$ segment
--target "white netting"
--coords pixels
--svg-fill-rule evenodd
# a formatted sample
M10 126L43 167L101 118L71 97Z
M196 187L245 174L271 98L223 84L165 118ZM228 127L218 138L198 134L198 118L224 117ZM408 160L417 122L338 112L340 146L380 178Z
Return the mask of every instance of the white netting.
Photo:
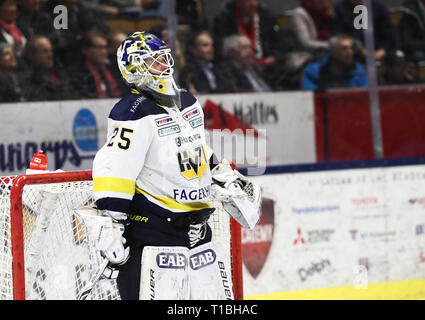
M74 213L74 209L92 204L92 181L87 181L72 182L25 186L22 196L23 212L24 255L26 299L58 300L75 299L90 277L100 263L99 258L93 245L87 235L86 228L83 221ZM11 236L10 213L10 191L14 177L0 177L0 300L9 300L13 298ZM224 210L220 209L210 218L209 222L213 230L213 239L222 245L224 250L229 253L227 262L229 273L231 269L230 246L231 235L229 217ZM96 285L88 298L94 300L119 299L119 295L115 281L105 281Z
M74 299L83 287L100 262L93 246L88 238L83 221L76 216L73 209L92 204L91 181L81 181L79 182L56 183L47 185L29 185L24 187L22 205L24 244L25 285L26 299L59 299L63 300ZM0 200L0 289L0 299L13 299L10 209L10 191L12 179L0 178L1 189ZM115 281L108 281L96 285L88 299L119 299Z

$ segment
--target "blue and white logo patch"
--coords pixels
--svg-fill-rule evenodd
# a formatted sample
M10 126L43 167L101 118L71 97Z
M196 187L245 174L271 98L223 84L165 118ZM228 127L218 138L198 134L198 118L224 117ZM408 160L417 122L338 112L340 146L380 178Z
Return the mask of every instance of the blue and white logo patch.
M203 251L190 256L189 261L190 259L190 266L193 270L197 270L205 267L212 264L216 261L216 254L213 250L209 249Z
M158 129L158 135L161 137L170 135L180 133L181 130L180 129L179 125L176 124L176 125Z
M156 258L156 262L158 266L158 267L163 268L180 269L184 269L186 267L187 263L186 257L184 254L180 253L160 252L162 253L157 254Z

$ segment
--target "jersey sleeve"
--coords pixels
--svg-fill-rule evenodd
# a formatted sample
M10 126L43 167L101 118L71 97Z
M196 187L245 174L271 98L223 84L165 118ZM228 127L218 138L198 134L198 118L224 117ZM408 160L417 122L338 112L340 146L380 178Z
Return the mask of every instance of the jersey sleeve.
M145 118L134 120L120 121L109 118L107 143L98 151L93 162L93 186L94 196L98 209L127 213L131 201L135 193L136 179L142 169L148 149L152 140L152 130L150 122Z

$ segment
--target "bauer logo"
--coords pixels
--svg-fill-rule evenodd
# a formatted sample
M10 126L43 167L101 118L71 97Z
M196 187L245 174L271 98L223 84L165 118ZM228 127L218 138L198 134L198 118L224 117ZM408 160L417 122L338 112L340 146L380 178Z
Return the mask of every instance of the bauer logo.
M73 133L74 139L78 147L83 151L98 151L98 129L96 119L94 115L90 110L86 109L80 109L74 118L73 125Z
M216 255L214 251L210 249L206 250L198 253L191 256L190 257L190 266L193 270L197 270L212 264L214 263L216 259Z
M162 252L157 255L156 260L158 267L163 268L179 269L183 269L186 267L187 263L185 255L180 253L172 253Z

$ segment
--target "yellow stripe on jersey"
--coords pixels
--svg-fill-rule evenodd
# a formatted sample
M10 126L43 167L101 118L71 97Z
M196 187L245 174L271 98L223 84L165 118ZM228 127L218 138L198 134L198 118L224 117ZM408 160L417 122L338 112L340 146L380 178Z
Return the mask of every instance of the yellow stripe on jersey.
M135 191L135 181L127 179L111 177L97 177L93 179L93 192L102 192L107 191L123 193L127 194L134 195Z
M161 204L169 209L175 209L185 211L195 211L207 208L211 208L212 207L210 203L209 202L205 203L199 202L184 203L180 203L175 200L172 198L161 196L154 196L145 191L141 189L136 187L136 191L144 195L146 195L152 198Z

